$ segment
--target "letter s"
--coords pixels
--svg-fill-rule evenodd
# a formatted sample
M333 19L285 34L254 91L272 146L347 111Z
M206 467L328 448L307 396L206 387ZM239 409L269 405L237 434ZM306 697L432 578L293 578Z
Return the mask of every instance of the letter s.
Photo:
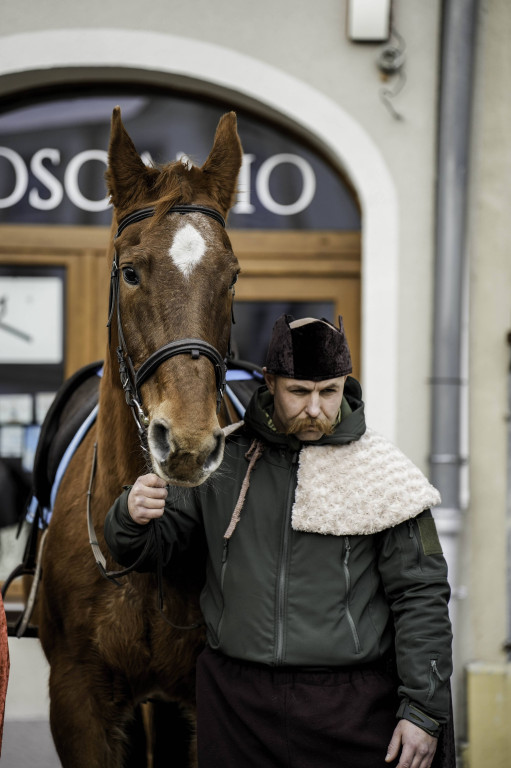
M29 203L33 208L41 210L51 210L57 207L62 201L64 193L62 185L58 179L50 173L43 163L43 159L49 159L54 166L60 164L60 150L51 148L42 148L35 153L31 161L31 170L34 176L49 190L50 194L49 198L42 198L36 188L31 189L29 195Z

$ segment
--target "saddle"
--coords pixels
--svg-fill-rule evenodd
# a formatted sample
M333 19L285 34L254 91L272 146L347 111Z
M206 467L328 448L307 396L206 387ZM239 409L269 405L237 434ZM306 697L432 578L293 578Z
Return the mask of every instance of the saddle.
M237 418L242 419L249 402L254 393L264 382L264 380L262 368L250 362L235 359L228 362L228 367L226 377L226 392L236 412Z
M99 397L99 387L103 362L99 361L81 368L62 385L47 413L41 429L35 456L32 479L33 495L41 507L49 509L51 505L51 494L57 471L65 453L79 429L90 415L98 403Z
M18 637L26 636L37 637L37 627L29 624L34 605L40 574L40 560L43 538L38 552L39 531L41 527L48 527L43 518L45 511L50 511L52 490L59 467L66 452L80 427L93 411L99 401L99 387L102 362L96 362L88 365L78 371L62 385L47 413L42 426L35 457L32 478L32 501L29 507L27 518L31 523L22 561L9 575L2 586L2 597L4 598L12 581L23 576L33 576L34 578L25 609L14 623L8 621L8 635ZM24 521L22 517L20 528Z

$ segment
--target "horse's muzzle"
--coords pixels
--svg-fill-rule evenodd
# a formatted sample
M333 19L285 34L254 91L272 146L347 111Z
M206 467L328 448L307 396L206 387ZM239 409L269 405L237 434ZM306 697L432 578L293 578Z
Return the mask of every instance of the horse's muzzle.
M201 485L219 466L222 461L225 442L224 432L218 427L206 434L201 433L194 438L188 435L184 441L173 430L169 423L164 419L155 418L151 421L148 432L148 443L152 461L155 472L167 482L174 485L189 486Z

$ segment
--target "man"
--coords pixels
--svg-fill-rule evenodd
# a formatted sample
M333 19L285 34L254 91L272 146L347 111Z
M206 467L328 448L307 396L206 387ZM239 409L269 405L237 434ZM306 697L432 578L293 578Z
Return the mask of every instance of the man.
M430 509L440 497L419 470L391 444L366 428L360 386L351 376L351 358L341 319L339 329L326 321L309 318L296 321L286 314L275 323L264 371L266 384L255 393L247 409L243 427L229 437L219 474L198 489L174 491L153 473L142 477L114 503L105 523L106 540L117 562L129 566L144 548L148 522L157 520L165 543L164 564L186 545L195 526L204 526L208 548L207 579L200 601L209 641L197 664L198 747L200 768L372 768L385 765L412 768L446 765L446 750L436 748L444 726L450 723L451 630L447 606L449 595L446 568Z

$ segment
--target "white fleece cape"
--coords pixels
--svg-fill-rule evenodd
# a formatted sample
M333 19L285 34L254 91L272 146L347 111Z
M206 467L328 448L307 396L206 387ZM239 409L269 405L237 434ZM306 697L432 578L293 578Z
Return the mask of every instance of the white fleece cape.
M299 531L336 535L358 535L371 534L397 525L440 503L440 494L429 482L420 470L394 445L382 436L368 429L360 439L345 445L309 445L302 448L300 454L296 492L292 515L292 528Z

